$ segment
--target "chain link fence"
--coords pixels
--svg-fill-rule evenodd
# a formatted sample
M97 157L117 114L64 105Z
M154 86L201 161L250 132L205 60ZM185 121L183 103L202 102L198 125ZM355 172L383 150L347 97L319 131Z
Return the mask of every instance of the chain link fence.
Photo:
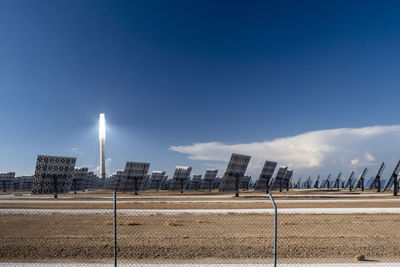
M117 193L116 218L114 214L113 197L109 191L61 195L57 200L41 197L15 197L8 201L1 199L0 228L0 266L56 266L60 264L75 266L86 264L97 266L114 266L115 254L119 266L155 266L161 264L169 264L173 266L177 264L241 264L248 267L257 264L273 267L274 259L274 213L272 202L265 196L255 195L251 192L244 194L238 199L226 194L210 193L180 194L153 192L134 196L128 193ZM275 195L278 213L277 222L277 266L311 266L318 263L324 263L328 266L355 266L360 262L366 266L400 266L400 216L395 213L343 213L321 212L317 214L318 209L344 208L349 203L316 201L307 203L307 199L295 202L284 192ZM362 208L366 205L362 200L351 205ZM387 205L395 207L397 202L392 198Z

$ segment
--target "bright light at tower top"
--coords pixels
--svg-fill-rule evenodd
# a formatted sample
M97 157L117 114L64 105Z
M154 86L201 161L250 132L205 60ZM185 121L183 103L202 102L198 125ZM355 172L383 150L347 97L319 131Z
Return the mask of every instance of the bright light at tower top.
M105 140L106 134L106 132L105 117L103 113L101 115L100 113L99 122L99 140Z

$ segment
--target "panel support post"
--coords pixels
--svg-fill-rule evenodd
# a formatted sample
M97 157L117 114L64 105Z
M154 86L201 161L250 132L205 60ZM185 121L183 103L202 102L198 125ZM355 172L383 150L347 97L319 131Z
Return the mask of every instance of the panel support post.
M235 197L239 197L239 179L241 178L236 177L235 182Z
M273 262L274 260L273 266L276 267L277 265L277 219L278 215L277 211L277 207L273 197L271 193L270 192L269 197L273 205L274 211L274 234L273 251Z
M57 184L58 180L57 182L57 177L53 177L53 186L54 194L54 198L57 198L58 197L57 192L58 191Z
M394 178L394 186L393 184L394 188L394 192L393 195L396 196L398 195L399 185L398 177L397 174Z
M114 213L113 218L113 224L114 230L113 228L114 236L114 267L117 267L117 200L116 198L117 194L115 190L113 192L113 209Z

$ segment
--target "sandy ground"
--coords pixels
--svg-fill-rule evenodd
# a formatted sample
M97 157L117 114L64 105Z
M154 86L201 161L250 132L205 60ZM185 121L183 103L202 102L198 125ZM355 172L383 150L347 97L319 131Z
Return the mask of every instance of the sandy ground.
M168 216L162 215L134 217L119 216L118 227L119 256L121 260L133 260L141 262L199 261L214 258L224 262L232 260L263 260L268 262L272 256L273 217L264 215L229 215L184 215ZM287 262L302 262L312 260L328 261L339 258L354 261L355 255L364 254L370 260L400 259L400 216L394 215L279 215L279 234L278 253L279 258ZM33 216L18 214L0 217L0 261L40 261L47 260L102 261L111 260L113 254L112 219L110 215L37 215Z

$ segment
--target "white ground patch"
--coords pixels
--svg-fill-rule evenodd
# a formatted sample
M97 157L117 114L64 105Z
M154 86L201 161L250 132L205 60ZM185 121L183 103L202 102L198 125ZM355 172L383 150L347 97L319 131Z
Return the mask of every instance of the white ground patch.
M119 209L117 213L131 216L144 215L153 215L158 214L169 215L192 214L273 214L273 209L150 209ZM400 214L400 208L285 208L277 210L279 214ZM0 214L51 214L55 213L60 214L109 214L114 211L111 209L0 209Z

